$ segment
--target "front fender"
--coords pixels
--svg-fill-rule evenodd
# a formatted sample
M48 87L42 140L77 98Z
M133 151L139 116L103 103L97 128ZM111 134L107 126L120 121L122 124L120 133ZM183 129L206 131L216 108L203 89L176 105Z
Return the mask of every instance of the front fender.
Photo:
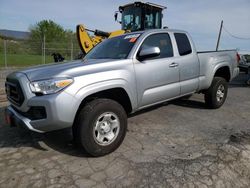
M120 79L114 79L112 80L104 81L95 83L88 85L85 86L79 89L77 93L75 95L76 100L77 98L78 103L78 107L79 107L82 101L87 97L98 92L100 92L105 90L117 88L121 88L125 90L130 100L132 107L132 109L135 109L137 106L137 100L136 96L132 91L129 86L129 84L126 80Z

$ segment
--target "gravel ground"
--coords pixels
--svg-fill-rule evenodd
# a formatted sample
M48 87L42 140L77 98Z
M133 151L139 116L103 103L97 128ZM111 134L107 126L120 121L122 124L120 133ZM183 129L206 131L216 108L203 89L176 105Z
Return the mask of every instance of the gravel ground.
M6 188L11 187L109 187L214 187L222 188L227 187L250 187L250 87L245 86L246 75L242 75L230 85L227 101L222 108L215 110L207 109L204 104L202 95L195 94L188 100L178 100L149 109L129 118L127 136L119 149L111 154L100 158L92 158L71 144L72 136L70 129L43 134L39 134L18 128L11 128L4 124L3 112L6 102L0 102L0 187Z

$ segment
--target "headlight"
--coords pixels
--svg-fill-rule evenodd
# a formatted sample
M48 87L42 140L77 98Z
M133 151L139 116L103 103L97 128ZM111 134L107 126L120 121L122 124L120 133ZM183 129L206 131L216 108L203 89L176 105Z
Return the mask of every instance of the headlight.
M72 83L73 83L73 79L69 78L53 78L55 79L44 80L32 82L30 84L31 91L34 93L47 94L52 94L57 92L63 89L68 86Z

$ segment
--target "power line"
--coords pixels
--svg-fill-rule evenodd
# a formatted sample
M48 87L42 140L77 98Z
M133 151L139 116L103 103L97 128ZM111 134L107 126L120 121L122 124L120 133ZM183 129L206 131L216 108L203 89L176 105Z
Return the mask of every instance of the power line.
M228 33L231 37L242 40L250 40L250 38L239 37L233 34L226 29L224 25L223 26L224 32L225 30L227 34Z

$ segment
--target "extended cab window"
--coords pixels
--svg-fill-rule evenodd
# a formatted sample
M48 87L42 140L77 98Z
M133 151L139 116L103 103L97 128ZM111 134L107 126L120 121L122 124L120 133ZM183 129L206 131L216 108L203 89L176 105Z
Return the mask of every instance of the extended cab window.
M159 34L154 34L147 37L144 41L140 49L151 47L159 47L160 49L160 56L152 58L153 59L164 58L169 57L173 57L173 50L171 40L168 34L166 33L163 33Z
M190 42L186 34L182 33L175 33L174 35L176 40L179 53L182 56L187 55L192 53L192 49L190 43Z

